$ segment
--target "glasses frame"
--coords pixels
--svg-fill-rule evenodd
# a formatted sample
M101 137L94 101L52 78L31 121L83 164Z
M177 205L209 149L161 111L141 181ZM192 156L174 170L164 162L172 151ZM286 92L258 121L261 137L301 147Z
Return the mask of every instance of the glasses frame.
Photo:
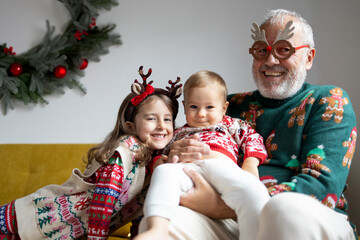
M305 47L310 48L310 46L308 45L304 45L296 47L293 47L289 41L285 40L277 40L273 45L273 46L269 46L267 42L263 41L255 41L251 48L249 48L249 54L250 54L257 60L263 60L268 58L270 54L271 53L276 59L281 60L285 60L291 57L292 53L293 54L298 50ZM276 55L274 46L281 43L288 45L290 49L288 55L284 57L280 57ZM263 56L265 57L260 57L256 56L255 52L256 48L254 47L260 43L263 43L267 46L266 49L267 50L265 55Z

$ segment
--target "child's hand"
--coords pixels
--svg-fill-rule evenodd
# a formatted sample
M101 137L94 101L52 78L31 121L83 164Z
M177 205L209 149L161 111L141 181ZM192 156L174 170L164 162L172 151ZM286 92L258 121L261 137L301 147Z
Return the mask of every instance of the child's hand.
M252 174L256 177L259 178L258 166L259 166L260 161L261 160L255 157L249 157L245 159L241 168L246 171L250 172Z

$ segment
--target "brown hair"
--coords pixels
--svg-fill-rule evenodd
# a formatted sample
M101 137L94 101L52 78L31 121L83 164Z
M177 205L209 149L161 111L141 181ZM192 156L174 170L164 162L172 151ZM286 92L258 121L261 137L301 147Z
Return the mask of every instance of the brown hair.
M131 93L125 98L120 106L118 111L116 123L114 128L108 135L103 142L92 148L88 151L87 156L87 161L89 166L94 159L98 162L103 165L108 163L108 160L112 155L114 151L118 146L121 140L125 136L132 136L138 138L132 128L128 127L126 123L128 121L134 123L135 117L141 107L157 98L163 101L168 108L172 114L173 118L173 122L175 125L175 119L177 115L178 111L178 101L170 98L165 94L163 89L155 88L154 93L142 101L136 106L131 103L131 99L135 97L137 94ZM141 165L145 165L149 162L151 157L152 151L150 151L147 145L138 140L140 147L138 151L137 149L136 159Z
M196 87L204 87L209 85L210 84L216 84L220 92L221 90L222 92L224 97L224 101L226 101L228 93L227 87L225 82L222 77L218 74L214 72L207 70L201 70L191 75L186 81L183 88L184 98L185 101L189 90L190 89Z

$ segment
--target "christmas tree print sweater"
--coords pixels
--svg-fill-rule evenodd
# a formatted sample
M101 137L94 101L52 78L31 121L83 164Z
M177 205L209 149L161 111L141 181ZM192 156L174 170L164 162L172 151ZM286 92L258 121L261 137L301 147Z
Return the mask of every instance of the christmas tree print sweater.
M356 143L356 120L354 111L347 93L340 88L333 86L317 86L305 83L295 96L282 100L269 99L262 97L258 91L229 95L228 99L230 103L228 110L228 115L245 120L264 138L269 158L259 167L260 180L266 185L271 196L286 191L292 191L307 194L317 199L327 206L345 214L347 203L343 195Z
M42 239L78 239L86 235L88 239L107 239L110 231L127 222L135 217L136 210L141 209L143 198L140 193L144 183L145 173L145 167L141 167L135 160L136 151L139 147L136 140L132 137L124 137L119 146L114 152L107 165L101 165L95 161L85 170L83 174L78 169L74 169L71 176L68 181L61 185L49 185L42 188L34 193L15 201L15 207L17 216L18 230L21 239L25 240Z

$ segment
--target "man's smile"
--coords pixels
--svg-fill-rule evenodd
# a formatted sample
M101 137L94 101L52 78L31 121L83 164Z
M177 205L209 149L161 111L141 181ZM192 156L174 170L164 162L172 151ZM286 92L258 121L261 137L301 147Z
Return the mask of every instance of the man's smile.
M283 72L278 72L270 71L266 71L264 72L263 72L266 77L279 77L283 75L285 73Z

